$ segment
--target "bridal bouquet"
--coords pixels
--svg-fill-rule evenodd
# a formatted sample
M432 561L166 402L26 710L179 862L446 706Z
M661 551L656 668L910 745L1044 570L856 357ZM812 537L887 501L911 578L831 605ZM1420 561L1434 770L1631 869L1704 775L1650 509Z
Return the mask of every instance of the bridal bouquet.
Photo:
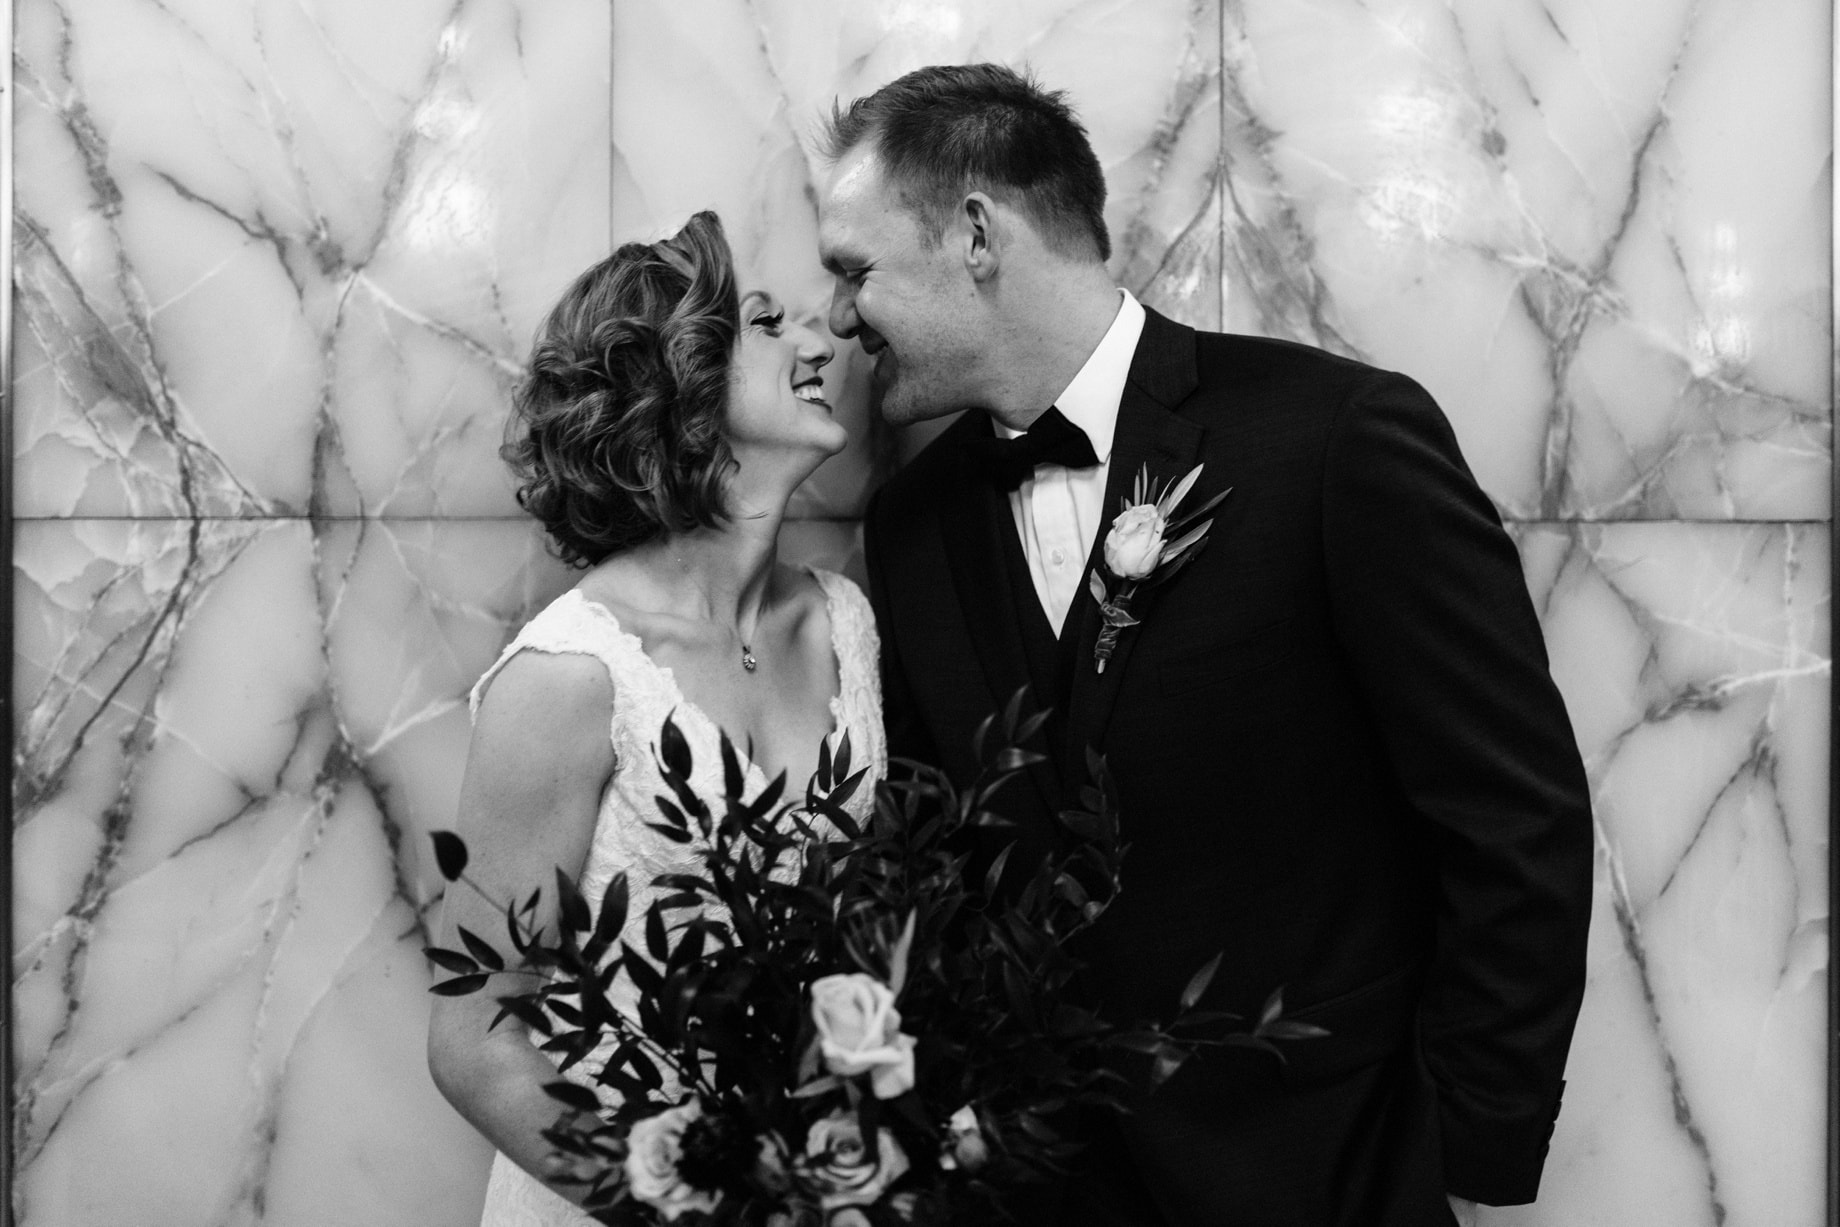
M926 766L880 786L866 827L843 808L864 778L852 773L847 739L823 758L802 802L782 802L784 778L744 801L742 768L730 742L721 742L724 796L705 799L691 787L691 749L668 720L657 750L670 795L657 797L659 834L695 849L700 871L669 876L642 919L643 949L621 940L631 900L628 881L616 876L596 910L558 873L556 925L534 932L537 895L503 905L514 961L465 929L462 950L429 948L428 958L455 976L433 986L444 995L483 991L509 966L529 976L529 988L497 997L503 1013L524 1022L564 1069L590 1070L617 1107L574 1080L548 1086L562 1113L546 1136L596 1219L609 1224L702 1223L758 1227L863 1227L897 1223L968 1223L989 1217L1000 1190L1060 1171L1075 1149L1056 1126L1067 1108L1121 1108L1129 1068L1158 1083L1201 1047L1231 1043L1277 1051L1272 1041L1321 1033L1284 1018L1275 992L1251 1029L1227 1031L1235 1017L1197 1007L1219 959L1197 971L1166 1021L1119 1025L1078 1003L1070 942L1101 916L1116 893L1123 847L1104 763L1095 756L1078 807L1062 814L1066 848L1026 874L1004 874L1014 843L974 874L967 845L972 831L1008 825L988 805L1004 782L1040 757L1023 747L1041 727L1014 702L979 731L980 778L963 790ZM452 832L435 833L437 860L449 882L465 879L466 847Z

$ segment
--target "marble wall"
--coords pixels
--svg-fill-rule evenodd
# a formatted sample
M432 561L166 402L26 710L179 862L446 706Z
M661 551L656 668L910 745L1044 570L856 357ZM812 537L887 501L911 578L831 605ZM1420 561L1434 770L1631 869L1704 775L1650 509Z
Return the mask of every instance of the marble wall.
M1113 0L612 0L15 0L15 698L13 1211L19 1224L466 1224L476 1216L487 1152L431 1089L420 1056L428 977L418 952L438 889L423 833L450 822L467 733L464 692L517 625L567 580L517 513L495 455L508 385L544 304L611 240L652 236L701 206L722 211L748 275L820 320L828 289L813 259L812 163L801 141L827 106L927 61L1024 60L1081 107L1108 175L1120 282L1187 323L1302 339L1414 374L1438 396L1518 542L1597 794L1599 872L1589 991L1540 1203L1483 1215L1488 1225L1811 1227L1822 1219L1829 888L1831 11L1818 0ZM840 347L853 444L802 491L789 539L797 556L857 567L855 521L866 492L911 445L868 419L859 354Z

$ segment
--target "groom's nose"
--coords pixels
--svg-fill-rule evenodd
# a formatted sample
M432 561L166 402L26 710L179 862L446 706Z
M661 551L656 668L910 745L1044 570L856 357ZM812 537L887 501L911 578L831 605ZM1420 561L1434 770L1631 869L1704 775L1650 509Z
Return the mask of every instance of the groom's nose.
M827 321L830 331L839 338L850 339L860 330L861 320L856 310L853 291L839 278L834 285Z

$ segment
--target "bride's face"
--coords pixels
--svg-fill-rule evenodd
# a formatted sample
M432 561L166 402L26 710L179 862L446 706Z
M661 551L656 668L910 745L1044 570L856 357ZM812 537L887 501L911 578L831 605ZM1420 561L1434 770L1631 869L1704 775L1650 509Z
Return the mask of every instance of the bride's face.
M821 370L835 355L830 341L811 328L788 321L780 303L764 291L750 291L741 299L741 333L732 364L727 429L730 445L740 459L753 450L815 452L825 457L842 451L849 437L825 397Z

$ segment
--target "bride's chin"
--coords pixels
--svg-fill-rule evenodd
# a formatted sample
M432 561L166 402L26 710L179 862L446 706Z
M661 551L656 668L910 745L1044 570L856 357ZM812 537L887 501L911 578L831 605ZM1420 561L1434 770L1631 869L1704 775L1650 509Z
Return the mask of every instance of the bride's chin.
M813 462L814 469L824 461L843 452L847 448L849 437L847 430L839 423L832 420L817 428L803 441L815 458Z
M828 443L821 446L814 446L808 454L810 462L798 480L802 483L823 467L826 462L843 452L847 444L847 437L833 445Z

